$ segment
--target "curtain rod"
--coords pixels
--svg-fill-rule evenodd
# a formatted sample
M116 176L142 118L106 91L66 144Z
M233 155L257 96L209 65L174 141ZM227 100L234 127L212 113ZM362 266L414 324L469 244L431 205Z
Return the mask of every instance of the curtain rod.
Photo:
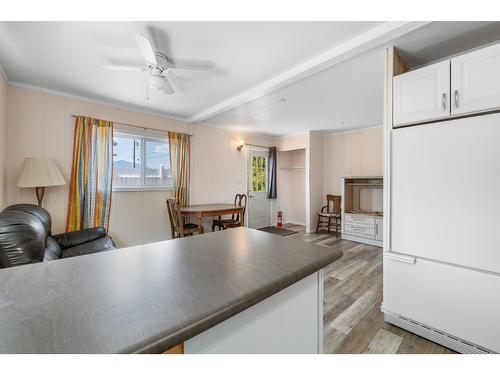
M113 122L115 124L131 127L137 128L145 130L164 131L165 133L165 130L150 128L142 126L117 122L111 121L109 122ZM72 114L71 116L75 118L78 117L87 117L89 116L85 116ZM182 133L176 132L174 133L185 134L186 134L190 136L190 137L194 137L194 135L186 133Z

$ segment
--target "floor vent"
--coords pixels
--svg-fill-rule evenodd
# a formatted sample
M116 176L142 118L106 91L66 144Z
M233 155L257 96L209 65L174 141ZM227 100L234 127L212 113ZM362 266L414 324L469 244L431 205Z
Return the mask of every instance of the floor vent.
M496 353L483 347L459 338L413 320L387 311L382 310L384 313L384 318L386 322L390 323L437 343L460 353L469 354L485 354Z

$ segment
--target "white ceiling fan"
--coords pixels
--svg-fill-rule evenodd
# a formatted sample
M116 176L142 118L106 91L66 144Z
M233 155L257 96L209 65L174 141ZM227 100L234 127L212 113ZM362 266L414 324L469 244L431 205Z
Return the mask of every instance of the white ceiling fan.
M104 69L114 71L140 71L149 72L147 83L148 86L162 91L168 95L176 93L169 80L173 78L194 79L206 79L210 78L210 71L205 70L193 67L175 67L170 59L163 53L154 49L150 40L145 36L138 33L135 37L137 44L145 60L146 65L128 65L124 66L116 65L106 65L102 66Z

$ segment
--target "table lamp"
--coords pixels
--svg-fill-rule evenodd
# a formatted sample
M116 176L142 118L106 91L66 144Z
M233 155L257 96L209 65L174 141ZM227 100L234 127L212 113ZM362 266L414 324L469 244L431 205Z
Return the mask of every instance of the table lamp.
M63 185L66 183L54 159L46 157L25 158L21 173L18 179L17 186L21 188L35 188L39 207L42 207L42 202L45 191L45 187Z

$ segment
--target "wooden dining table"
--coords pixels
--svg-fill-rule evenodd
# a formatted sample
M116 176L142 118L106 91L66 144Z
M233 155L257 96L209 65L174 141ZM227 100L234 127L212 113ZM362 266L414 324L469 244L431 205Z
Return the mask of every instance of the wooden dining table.
M223 215L239 214L240 220L240 226L244 226L244 207L239 205L223 203L217 203L213 204L203 204L191 205L180 207L181 215L185 217L191 217L195 216L197 219L197 225L202 226L203 218L208 217L222 216Z

